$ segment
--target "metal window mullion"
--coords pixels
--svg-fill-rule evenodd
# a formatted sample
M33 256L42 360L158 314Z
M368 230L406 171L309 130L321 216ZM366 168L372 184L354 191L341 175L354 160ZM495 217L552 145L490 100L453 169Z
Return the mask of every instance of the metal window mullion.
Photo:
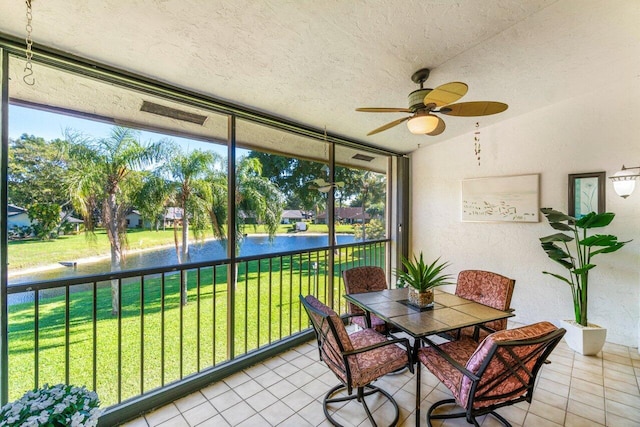
M257 302L257 313L256 332L257 340L256 344L256 348L260 348L260 333L261 327L260 329L261 322L260 324L261 312L261 260L257 260L257 281L258 279L257 288L257 294L256 298Z
M267 314L268 320L268 341L269 345L272 341L272 313L273 309L272 294L272 282L273 262L273 258L269 257L268 261L269 265L268 282L268 310Z
M213 266L213 279L212 302L212 366L216 366L216 304L216 295L217 273L217 266Z
M141 276L140 297L140 394L144 394L144 355L145 351L144 344L145 340L144 339L145 335L144 324L145 290L144 292L145 282L145 275Z
M165 293L166 277L166 273L163 273L161 277L161 293L160 297L161 303L161 324L160 328L161 354L160 368L161 372L161 386L165 386Z
M35 339L34 346L34 389L39 387L39 328L39 317L40 313L39 300L40 295L38 290L35 290L34 297L34 341Z
M244 302L245 312L244 316L245 320L244 331L244 353L248 352L248 320L249 302L248 293L249 295L248 288L249 290L248 279L249 276L248 271L248 261L243 262L244 268L245 284L244 282L245 291L245 295Z
M118 279L118 290L117 294L118 304L118 317L117 321L118 335L117 346L118 344L118 351L117 364L118 368L117 381L117 401L119 404L122 400L122 313L123 309L122 300L122 295L123 291L122 286L122 279Z
M180 294L179 303L179 378L182 379L183 377L184 351L183 341L184 319L184 314L182 296L183 291L182 290L183 283L186 283L186 270L181 269L179 273L179 281L180 279L179 288L179 296Z
M65 383L70 385L70 320L70 287L66 285L65 290Z
M228 285L227 300L227 359L232 360L235 356L235 298L237 269L236 258L237 254L236 229L236 215L237 215L235 202L236 184L236 118L233 114L228 116L228 150L227 169L228 179L227 186L228 190L227 201L227 210L228 214L227 227L228 238L227 253L228 258L231 260L228 269L227 281Z
M281 255L279 258L279 267L280 275L279 273L280 278L279 283L279 328L278 339L282 339L282 332L283 310L283 271L282 273L283 259Z
M196 271L197 277L197 286L196 291L197 295L196 308L197 312L196 317L197 321L196 330L196 371L199 372L201 363L200 358L201 344L200 342L201 326L201 270L199 267Z
M93 283L92 307L92 311L93 329L92 327L93 337L92 359L93 374L92 383L94 392L97 388L97 300L97 294L98 290L96 280Z
M0 184L0 306L0 407L8 402L8 386L9 382L8 373L8 306L7 295L8 273L7 269L8 263L8 244L7 207L8 203L8 186L7 182L8 170L8 142L9 138L8 123L9 79L8 63L9 59L8 52L0 46L1 60L0 68L1 88L0 111L0 169L2 176Z

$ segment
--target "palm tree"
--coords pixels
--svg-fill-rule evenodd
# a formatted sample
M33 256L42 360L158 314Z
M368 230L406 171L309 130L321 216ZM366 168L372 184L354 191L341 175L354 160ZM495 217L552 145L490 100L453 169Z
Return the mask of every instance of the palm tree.
M256 222L264 225L270 239L274 237L280 222L285 201L284 196L277 186L262 175L262 165L257 158L243 157L239 160L236 170L236 177L237 181L235 197L236 215L236 235L238 252L243 238L246 224L245 220L251 217L255 218Z
M177 151L168 162L165 167L169 177L170 198L182 211L182 219L181 242L180 249L176 235L176 254L178 258L178 263L182 264L189 261L189 233L190 227L196 239L202 238L211 218L210 213L213 202L211 184L208 180L212 173L215 163L219 160L219 156L212 152L199 150L195 150L187 154ZM187 303L187 278L183 275L181 298L182 305ZM178 228L174 226L174 234Z
M120 271L123 256L126 245L126 215L132 210L134 198L142 184L140 170L160 159L163 153L162 142L143 144L138 141L136 131L123 127L113 127L110 137L94 140L67 132L67 140L65 146L71 161L68 186L74 206L83 217L91 232L94 228L94 212L99 210L102 223L105 227L111 248L111 271ZM119 289L118 280L112 280L112 314L116 315L119 311L118 297Z

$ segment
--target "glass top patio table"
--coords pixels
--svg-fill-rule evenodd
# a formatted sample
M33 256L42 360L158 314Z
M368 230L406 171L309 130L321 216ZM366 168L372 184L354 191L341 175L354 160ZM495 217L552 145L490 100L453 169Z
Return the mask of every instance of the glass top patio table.
M498 310L482 304L456 296L438 289L434 289L434 307L421 309L408 303L406 288L370 292L346 294L344 298L360 307L366 312L373 313L382 319L394 325L414 338L418 338L497 320L514 316L512 312Z

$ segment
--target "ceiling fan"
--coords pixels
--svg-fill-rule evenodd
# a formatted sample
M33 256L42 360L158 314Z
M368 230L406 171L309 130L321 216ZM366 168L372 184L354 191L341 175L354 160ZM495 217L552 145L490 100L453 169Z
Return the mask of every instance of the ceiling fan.
M414 134L423 134L434 136L441 134L446 126L443 120L435 114L442 114L467 117L491 115L503 112L508 108L508 104L492 101L480 101L453 103L463 97L467 93L468 85L462 82L452 82L441 85L433 89L422 87L431 72L428 68L417 70L411 77L412 81L419 84L420 88L410 93L408 97L409 103L409 108L357 108L356 111L381 113L390 112L397 112L410 113L410 116L395 120L369 132L368 136L384 131L406 121L410 132Z

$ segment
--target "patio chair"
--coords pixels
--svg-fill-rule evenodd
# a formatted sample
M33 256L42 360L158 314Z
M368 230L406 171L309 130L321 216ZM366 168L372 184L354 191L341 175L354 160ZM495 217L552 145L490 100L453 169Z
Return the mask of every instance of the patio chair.
M328 391L323 400L323 409L327 420L336 426L340 425L329 413L328 404L344 402L355 400L363 405L367 417L374 426L376 425L365 399L372 394L379 393L386 397L396 410L392 425L396 426L399 416L398 405L389 393L371 383L382 376L407 366L413 373L413 366L411 362L409 341L405 338L392 339L370 328L359 330L351 334L347 333L342 318L331 309L311 295L304 297L300 294L300 300L308 315L316 335L320 358L336 376L340 383ZM336 395L346 390L347 394Z
M456 287L455 294L459 296L503 311L510 310L510 306L515 284L515 280L493 272L478 270L464 270L459 273ZM486 329L475 327L469 327L457 331L453 334L456 339L466 336L471 337L478 341L488 335ZM507 319L501 319L484 324L485 327L493 331L505 330L507 326Z
M479 426L476 417L492 413L504 426L510 426L509 422L494 410L523 401L531 402L534 390L534 385L539 369L567 331L557 328L549 322L541 322L519 328L492 333L479 344L468 338L437 345L431 342L429 347L421 348L418 353L419 362L427 367L453 394L454 399L446 399L434 403L427 412L427 425L431 426L431 419L466 418L466 422ZM458 404L464 411L452 413L434 413L435 409L446 404ZM420 367L418 366L418 381L420 381Z
M381 267L373 266L361 266L342 271L346 294L369 292L388 289L385 272ZM369 314L369 319L366 314L360 307L352 303L348 303L348 313L352 315L351 322L363 328L372 328L381 333L388 333L391 328L385 321L373 314Z

